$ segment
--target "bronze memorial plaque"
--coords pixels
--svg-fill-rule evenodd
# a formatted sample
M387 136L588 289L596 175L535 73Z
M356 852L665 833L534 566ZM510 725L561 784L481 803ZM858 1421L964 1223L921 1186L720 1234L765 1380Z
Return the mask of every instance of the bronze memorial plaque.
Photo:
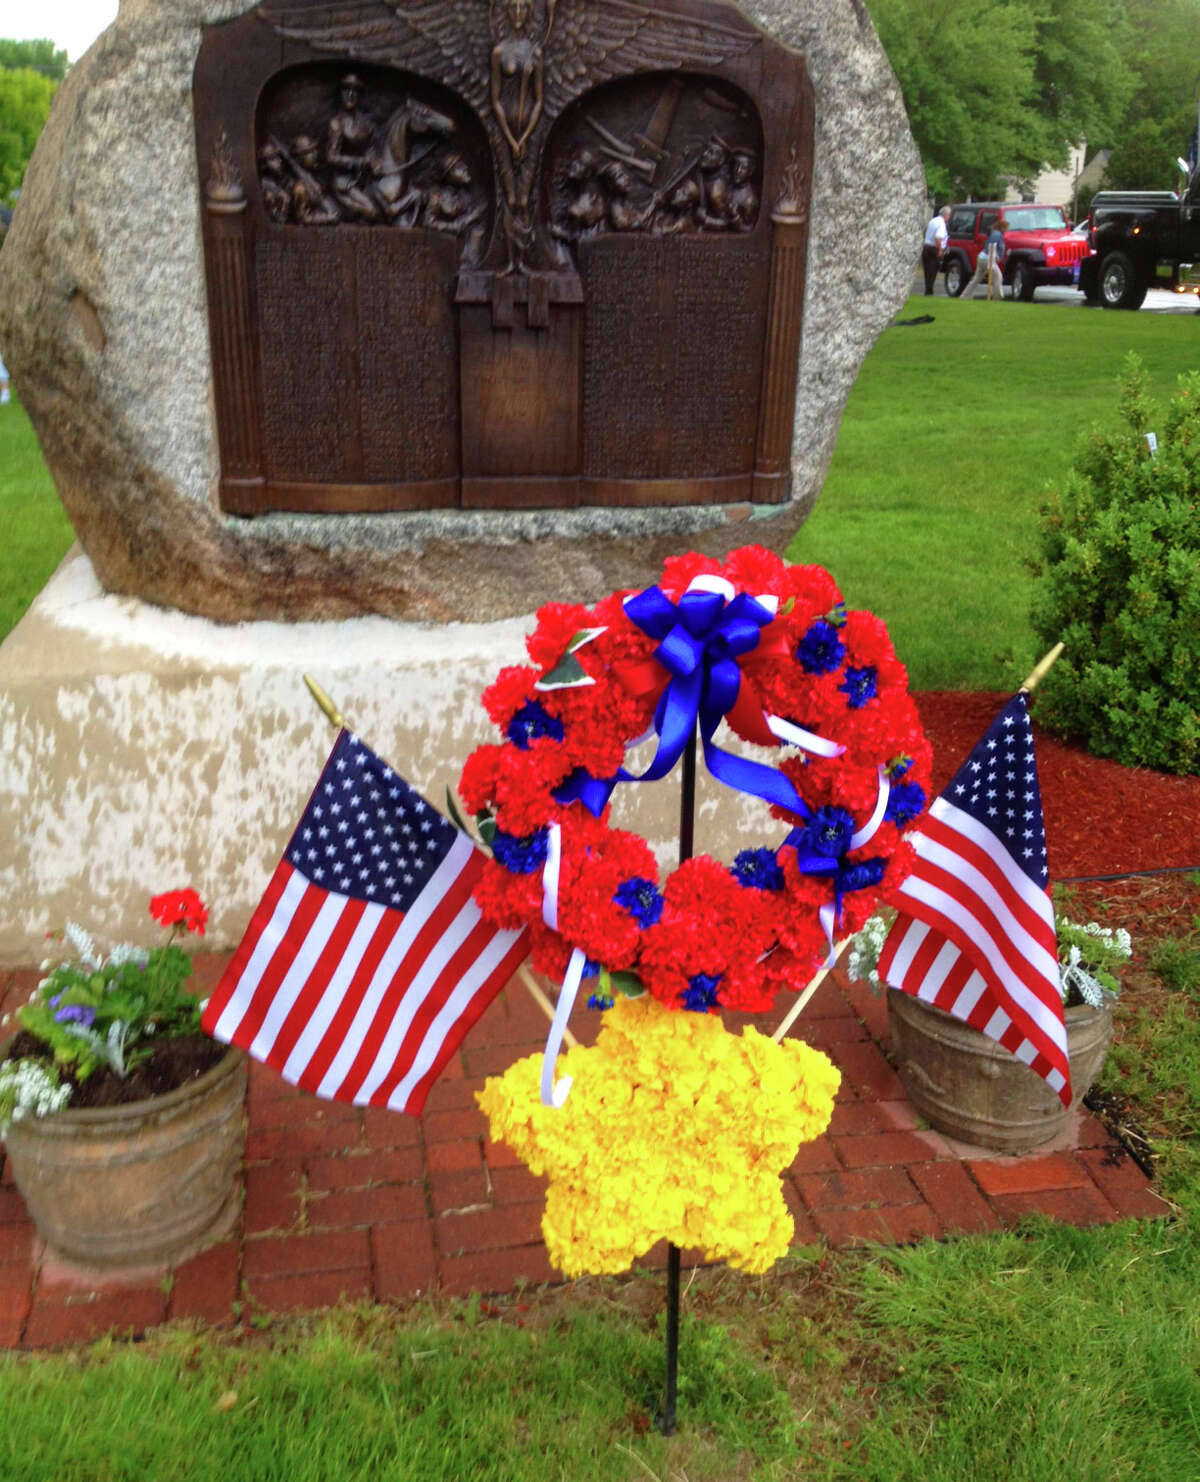
M813 102L803 56L771 40L732 5L696 0L332 0L269 2L233 21L206 27L195 71L196 122L223 508L232 513L778 502L788 497L812 162Z

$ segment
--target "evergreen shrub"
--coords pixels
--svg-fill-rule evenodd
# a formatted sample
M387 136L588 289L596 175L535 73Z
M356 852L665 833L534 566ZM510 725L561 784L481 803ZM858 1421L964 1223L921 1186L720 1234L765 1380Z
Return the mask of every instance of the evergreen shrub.
M1200 372L1182 375L1161 423L1156 426L1140 360L1131 353L1123 367L1121 408L1126 426L1115 432L1096 430L1081 445L1064 487L1040 506L1041 547L1031 624L1047 647L1061 639L1067 648L1038 693L1037 718L1042 724L1083 741L1093 754L1177 774L1200 770ZM1153 452L1146 434L1153 432L1158 446Z

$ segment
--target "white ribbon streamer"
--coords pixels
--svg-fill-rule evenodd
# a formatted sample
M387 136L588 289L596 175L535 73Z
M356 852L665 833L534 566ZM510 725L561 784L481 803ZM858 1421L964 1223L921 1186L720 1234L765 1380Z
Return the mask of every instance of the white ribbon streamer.
M574 948L559 994L554 1015L545 1046L540 1086L541 1101L543 1105L560 1109L565 1103L573 1083L572 1077L564 1076L556 1082L554 1078L555 1064L560 1051L566 1027L581 982L586 955L580 948Z
M846 746L820 736L775 715L767 714L764 717L769 730L780 739L817 755L828 758L834 758L844 753Z
M560 1108L565 1103L572 1084L572 1078L568 1076L555 1083L554 1069L581 980L587 955L577 948L573 951L560 992L545 1047L541 1080L541 1100L544 1105ZM560 824L553 823L548 826L547 855L542 874L543 893L542 916L550 930L557 930L562 848Z
M851 836L849 849L856 849L867 843L876 833L884 818L890 793L890 780L883 765L878 765L878 790L876 803L872 815L865 825Z
M703 591L722 595L727 603L733 600L736 594L736 590L733 584L727 579L711 574L702 573L693 578L686 591Z
M561 826L557 823L551 823L548 828L547 855L542 874L543 894L542 913L545 924L552 930L558 930L558 913L559 885L561 866Z
M731 581L713 574L701 574L693 578L686 591L705 591L715 593L724 597L727 603L732 602L737 594L737 590ZM754 595L754 600L771 612L772 616L778 615L779 597L770 594Z
M890 781L883 765L879 765L877 798L873 812L866 824L851 836L849 849L856 849L867 843L877 831L883 820L890 793ZM820 907L818 913L819 921L826 938L829 950L824 967L825 971L832 968L836 960L837 952L834 942L834 934L837 923L837 914L835 904L831 902Z

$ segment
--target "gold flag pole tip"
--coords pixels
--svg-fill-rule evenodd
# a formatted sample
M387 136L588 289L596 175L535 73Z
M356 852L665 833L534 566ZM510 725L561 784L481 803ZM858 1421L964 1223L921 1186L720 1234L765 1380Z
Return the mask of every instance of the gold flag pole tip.
M1064 644L1059 642L1039 661L1020 687L1020 692L1031 693L1050 670L1064 651Z
M303 679L315 701L332 725L340 730L348 728L346 721L329 696L315 680L309 674L304 674Z

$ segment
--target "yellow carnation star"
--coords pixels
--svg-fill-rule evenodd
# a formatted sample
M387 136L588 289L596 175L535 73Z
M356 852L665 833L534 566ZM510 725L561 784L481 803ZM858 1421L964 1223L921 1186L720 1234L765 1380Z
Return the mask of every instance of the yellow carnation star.
M574 1078L571 1093L563 1109L545 1108L538 1097L542 1055L528 1056L488 1082L477 1097L495 1140L504 1140L535 1173L549 1176L543 1231L550 1259L568 1276L622 1271L660 1239L701 1250L705 1256L759 1274L785 1253L795 1229L778 1178L803 1142L819 1136L828 1125L841 1075L825 1055L794 1039L776 1044L751 1026L735 1037L715 1016L672 1012L647 995L634 1001L621 997L608 1012L594 1047L577 1046L566 1053L559 1071Z

